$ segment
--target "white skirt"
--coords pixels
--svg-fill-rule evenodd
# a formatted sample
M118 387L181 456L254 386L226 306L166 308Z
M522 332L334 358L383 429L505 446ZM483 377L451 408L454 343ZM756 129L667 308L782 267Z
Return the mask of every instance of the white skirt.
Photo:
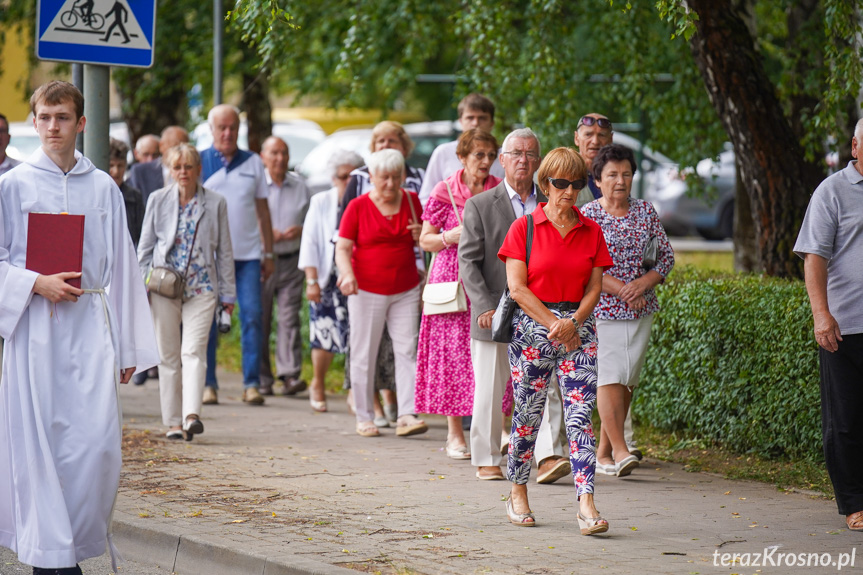
M644 363L650 336L653 314L634 320L596 320L598 343L598 377L597 386L620 384L630 387L635 387L638 383L641 369Z

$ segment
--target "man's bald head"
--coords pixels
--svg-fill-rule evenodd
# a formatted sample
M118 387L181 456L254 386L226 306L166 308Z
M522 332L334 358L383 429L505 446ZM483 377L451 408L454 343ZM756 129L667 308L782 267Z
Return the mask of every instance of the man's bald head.
M159 146L162 156L165 156L170 149L173 148L182 143L189 143L189 134L185 129L179 126L167 126L162 132Z
M151 134L146 135L142 136L137 140L133 154L137 162L148 162L160 157L160 139L158 136Z
M288 169L289 159L289 149L287 144L281 138L274 136L270 136L263 142L261 150L261 158L271 178L275 181L279 183L283 181Z

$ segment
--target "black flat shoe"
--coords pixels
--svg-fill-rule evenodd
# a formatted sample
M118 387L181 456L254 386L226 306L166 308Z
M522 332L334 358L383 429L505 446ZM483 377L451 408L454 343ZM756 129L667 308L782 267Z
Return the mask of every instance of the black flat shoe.
M204 429L203 423L201 421L196 415L191 415L184 421L183 430L185 433L185 437L186 441L191 441L194 435L203 433Z
M33 567L33 575L83 575L80 567L76 563L76 567L62 568L58 569Z

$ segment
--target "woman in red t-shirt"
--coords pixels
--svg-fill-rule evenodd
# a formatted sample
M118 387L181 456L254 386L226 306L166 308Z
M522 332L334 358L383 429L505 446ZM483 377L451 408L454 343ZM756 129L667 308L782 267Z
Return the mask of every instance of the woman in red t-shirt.
M336 249L335 259L340 274L337 285L348 300L351 357L350 374L354 395L358 434L367 437L380 435L373 420L374 366L385 323L392 338L395 359L398 412L396 435L403 436L425 433L428 426L414 415L414 396L420 289L420 280L415 263L414 246L420 234L421 226L417 216L422 210L417 194L399 188L404 179L404 158L398 150L387 149L371 154L368 163L372 190L349 203L342 217Z
M538 184L550 201L538 205L532 215L533 241L528 264L526 247L528 216L519 218L512 225L498 255L506 263L507 281L512 297L519 306L513 320L513 340L508 347L515 400L507 475L513 483L511 494L506 503L508 518L518 526L535 526L535 519L528 505L527 488L534 448L549 384L556 373L564 403L566 431L570 444L570 459L579 503L578 520L583 536L608 531L608 522L601 517L594 504L595 442L590 418L596 401L596 366L597 344L593 310L600 297L603 270L613 265L599 225L582 215L574 205L578 193L586 184L586 167L582 158L571 148L556 148L545 157L537 173Z

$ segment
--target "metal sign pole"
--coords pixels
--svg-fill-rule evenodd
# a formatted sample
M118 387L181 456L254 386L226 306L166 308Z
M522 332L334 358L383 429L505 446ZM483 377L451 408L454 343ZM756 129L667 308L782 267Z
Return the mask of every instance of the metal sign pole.
M222 62L224 18L225 16L222 0L214 0L214 25L213 66L213 106L223 103L223 75Z
M83 64L72 64L72 83L83 93L84 89L83 70ZM76 149L83 154L83 133L79 133L76 138Z
M84 69L84 88L85 106L84 113L87 120L84 133L84 152L97 168L107 172L109 168L109 89L110 67L106 66L85 64Z

